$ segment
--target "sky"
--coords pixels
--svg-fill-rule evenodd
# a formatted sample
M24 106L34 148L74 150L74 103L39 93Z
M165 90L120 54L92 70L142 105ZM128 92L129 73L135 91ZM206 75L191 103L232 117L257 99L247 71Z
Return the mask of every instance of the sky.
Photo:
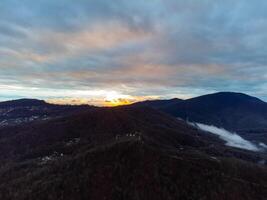
M220 91L230 91L243 92L267 100L267 0L156 0L56 0L0 0L0 100L23 98L35 98L44 99L56 102L87 103L98 105L103 105L108 103L121 104L147 99L164 98L188 98L204 94Z

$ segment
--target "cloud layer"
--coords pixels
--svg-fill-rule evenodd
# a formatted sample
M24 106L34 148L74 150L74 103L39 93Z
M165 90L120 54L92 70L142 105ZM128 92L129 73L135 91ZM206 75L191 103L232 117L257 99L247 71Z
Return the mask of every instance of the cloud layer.
M219 128L211 125L207 125L199 123L193 123L191 124L202 130L208 132L212 133L219 136L222 140L226 141L226 145L228 146L235 147L252 151L261 151L261 149L259 148L251 142L244 139L242 137L235 133L232 133L222 128Z
M79 92L88 93L95 91L115 91L124 95L136 96L187 97L223 90L244 92L267 99L266 87L267 77L267 51L266 47L267 37L267 2L263 0L256 0L252 2L243 0L232 1L228 0L221 1L205 0L201 1L191 0L153 0L149 1L139 0L134 1L124 0L82 0L78 2L69 0L1 0L0 5L0 98L15 98L25 96L30 96L44 98L71 98Z

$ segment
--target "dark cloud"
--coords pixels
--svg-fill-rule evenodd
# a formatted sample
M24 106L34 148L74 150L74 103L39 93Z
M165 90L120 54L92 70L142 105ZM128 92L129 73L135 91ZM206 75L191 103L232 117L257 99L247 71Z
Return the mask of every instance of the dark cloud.
M25 91L32 87L35 96L50 97L54 90L85 91L113 90L125 94L138 96L153 95L166 97L175 96L192 96L215 91L228 90L245 92L267 99L267 94L265 90L267 78L266 64L267 52L267 26L266 1L258 0L251 2L243 0L232 1L228 0L222 1L205 0L201 1L191 0L154 0L150 1L138 0L134 1L122 0L82 0L78 2L69 0L42 0L38 1L28 0L1 0L0 5L0 86L10 85L14 87L5 89L2 96L30 95ZM38 93L35 89L43 91Z

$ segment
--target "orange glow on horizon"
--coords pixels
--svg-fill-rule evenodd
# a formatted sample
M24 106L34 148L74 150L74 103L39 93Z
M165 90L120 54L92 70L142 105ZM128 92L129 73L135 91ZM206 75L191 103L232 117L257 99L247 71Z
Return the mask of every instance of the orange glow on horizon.
M119 98L120 99L105 100L105 106L112 107L126 105L128 105L133 103L135 103L127 99L123 99Z
M49 99L45 101L52 104L69 105L90 105L99 106L112 107L125 105L129 105L136 102L147 100L159 99L159 97L155 96L136 96L124 95L114 91L110 92L106 92L102 97L97 96L90 98L61 98Z
M115 106L128 105L135 102L136 101L135 98L132 97L128 95L123 95L116 92L110 92L108 93L107 93L105 98L104 101L105 102L104 105L107 106L113 107Z

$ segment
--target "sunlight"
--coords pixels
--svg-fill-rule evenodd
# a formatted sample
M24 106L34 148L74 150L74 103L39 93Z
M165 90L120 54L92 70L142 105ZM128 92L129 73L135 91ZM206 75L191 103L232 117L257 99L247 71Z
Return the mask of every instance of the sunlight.
M111 91L113 92L108 92L106 95L105 99L104 99L106 107L107 106L115 106L126 105L130 104L134 101L133 97L132 97L128 95L124 95L117 93L119 92Z
M88 90L84 91L80 90L74 91L76 90L57 90L51 91L53 90L46 90L48 91L44 91L43 97L45 94L50 93L51 97L44 100L47 102L52 104L69 105L85 105L104 106L111 107L123 105L128 105L138 101L151 100L159 99L159 96L135 96L123 94L119 92L115 91L99 90ZM59 98L55 95L64 96L60 98ZM25 97L26 96L31 96L26 93ZM32 90L29 91L33 94L34 94ZM1 89L1 84L0 87Z

